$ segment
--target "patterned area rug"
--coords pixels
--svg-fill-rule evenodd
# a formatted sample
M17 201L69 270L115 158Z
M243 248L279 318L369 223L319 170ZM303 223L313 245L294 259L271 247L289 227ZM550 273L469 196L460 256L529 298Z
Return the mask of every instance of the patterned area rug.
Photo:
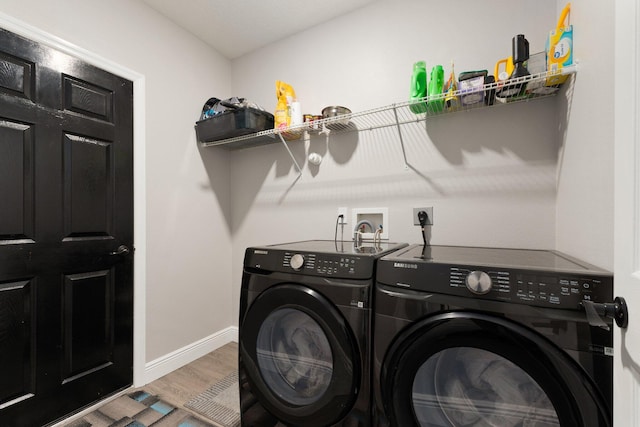
M184 406L225 427L235 427L240 426L239 396L238 373L235 371L226 377L209 388L209 389L187 402Z
M176 407L144 391L137 391L117 398L80 419L65 425L65 427L185 427L215 427L211 424L203 421L184 410Z

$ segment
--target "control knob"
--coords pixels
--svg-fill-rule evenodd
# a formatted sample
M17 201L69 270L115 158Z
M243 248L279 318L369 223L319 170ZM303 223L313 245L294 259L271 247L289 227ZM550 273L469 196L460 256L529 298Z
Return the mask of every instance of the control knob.
M475 270L468 274L466 278L466 286L471 292L475 294L482 295L487 293L491 290L492 286L492 281L490 277L487 273L483 271Z
M295 254L291 257L290 261L290 265L293 270L299 271L304 265L305 260L303 255L301 254Z

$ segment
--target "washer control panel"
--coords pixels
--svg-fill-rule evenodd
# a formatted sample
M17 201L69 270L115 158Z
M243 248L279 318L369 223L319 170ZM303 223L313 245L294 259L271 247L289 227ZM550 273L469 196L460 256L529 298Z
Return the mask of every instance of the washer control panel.
M489 269L485 270L461 267L450 267L448 289L458 295L471 295L485 296L491 299L515 302L519 302L530 305L561 307L575 307L584 300L596 302L606 302L609 298L601 287L609 281L607 288L611 286L610 278L589 275L579 276L567 274L553 275L542 272L538 274L532 271L496 270Z
M376 244L365 244L361 246L355 246L352 242L329 240L308 240L267 246L253 247L246 248L243 268L260 274L283 273L289 275L306 275L337 279L369 280L373 279L376 266L376 261L386 255L409 246L405 243L380 242ZM290 276L287 280L293 280Z
M282 265L283 271L290 271L313 275L328 276L347 278L369 278L372 274L373 261L367 257L363 257L355 255L343 254L306 253L298 252L282 252Z

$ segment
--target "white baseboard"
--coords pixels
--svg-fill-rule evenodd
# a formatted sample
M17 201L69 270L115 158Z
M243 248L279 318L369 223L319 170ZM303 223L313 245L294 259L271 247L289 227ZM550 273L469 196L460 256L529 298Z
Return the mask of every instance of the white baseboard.
M145 364L144 380L144 384L136 384L135 387L141 387L215 350L230 342L238 342L238 327L228 327L209 336L147 363Z

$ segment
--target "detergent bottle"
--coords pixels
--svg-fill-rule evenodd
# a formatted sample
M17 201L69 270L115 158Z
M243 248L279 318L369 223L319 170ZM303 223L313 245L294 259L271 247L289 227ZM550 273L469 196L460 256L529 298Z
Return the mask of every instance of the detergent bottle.
M442 65L437 65L432 68L430 78L428 89L428 103L427 101L428 110L433 113L437 113L442 112L444 105L444 96L443 92L444 86L444 70Z
M548 86L560 84L565 82L568 76L560 74L562 69L573 64L573 28L569 21L570 19L570 13L571 3L567 3L562 11L555 30L550 31L546 45L547 67L547 71L553 75L548 77L546 82Z
M530 74L525 65L527 60L529 59L529 43L523 34L519 34L512 38L512 57L514 68L507 80L503 81L504 85L497 90L496 97L503 100L519 97L525 94L526 87L526 83L521 80L521 78L530 75Z
M513 60L513 55L508 57L500 60L496 62L494 70L494 77L499 81L506 81L512 74L515 68ZM504 65L504 70L500 71L501 65Z
M410 101L417 101L410 104L410 110L416 114L425 113L427 110L427 105L423 102L417 102L427 96L427 74L425 61L419 61L414 64L410 91Z
M283 131L293 124L292 122L291 107L294 102L297 101L295 92L292 86L282 81L278 80L276 83L276 95L278 100L274 114L274 128ZM285 139L292 140L300 137L300 132L283 132L282 134Z
M277 106L274 114L275 128L278 129L284 129L290 125L291 119L288 104L288 96L290 100L295 94L292 87L283 81L278 80L276 83Z

